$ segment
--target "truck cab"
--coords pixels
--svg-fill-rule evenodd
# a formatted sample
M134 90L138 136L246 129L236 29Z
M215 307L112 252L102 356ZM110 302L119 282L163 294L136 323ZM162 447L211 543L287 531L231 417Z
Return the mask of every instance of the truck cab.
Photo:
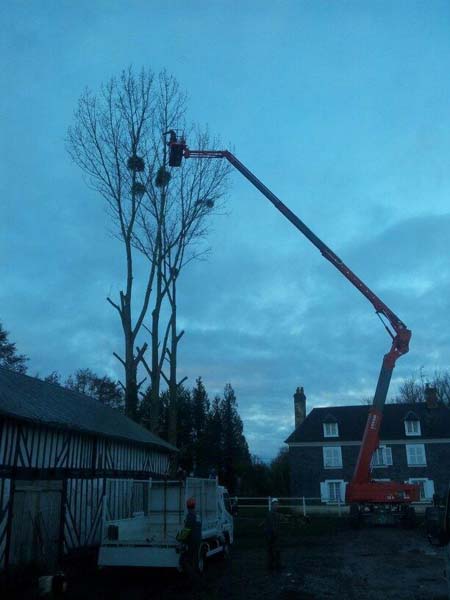
M226 488L222 486L218 486L218 493L217 497L218 501L218 514L221 532L228 544L232 545L234 538L233 509L232 503L228 492Z

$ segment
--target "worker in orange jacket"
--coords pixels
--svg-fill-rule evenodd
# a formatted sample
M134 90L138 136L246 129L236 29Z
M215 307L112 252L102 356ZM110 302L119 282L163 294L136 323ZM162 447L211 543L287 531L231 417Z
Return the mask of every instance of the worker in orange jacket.
M182 559L182 565L189 575L193 575L197 569L198 557L199 550L201 539L201 523L196 512L196 502L194 497L189 497L186 503L187 512L184 524L184 537L183 541L186 546L186 550L183 554Z

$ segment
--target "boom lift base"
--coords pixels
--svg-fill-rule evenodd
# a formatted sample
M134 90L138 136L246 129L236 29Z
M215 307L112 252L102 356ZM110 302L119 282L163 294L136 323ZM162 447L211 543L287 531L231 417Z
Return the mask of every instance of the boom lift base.
M404 484L397 482L375 482L371 481L363 483L352 483L346 499L348 503L367 503L398 504L415 502L419 501L418 485L413 484Z
M356 503L350 504L350 524L355 530L362 525L399 525L405 528L413 528L416 524L416 515L414 507L408 504L402 503L393 503L389 504L369 502L360 504Z

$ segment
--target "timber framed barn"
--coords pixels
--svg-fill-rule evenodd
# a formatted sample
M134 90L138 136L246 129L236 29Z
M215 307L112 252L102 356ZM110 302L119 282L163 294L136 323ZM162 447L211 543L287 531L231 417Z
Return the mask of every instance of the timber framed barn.
M99 545L103 498L109 479L136 479L154 477L162 480L167 475L171 458L177 449L134 422L115 409L106 406L90 397L41 380L0 367L0 570L32 562L44 565L50 569L55 567L63 555L71 551ZM118 511L121 500L120 491L117 498ZM124 480L124 492L127 484Z

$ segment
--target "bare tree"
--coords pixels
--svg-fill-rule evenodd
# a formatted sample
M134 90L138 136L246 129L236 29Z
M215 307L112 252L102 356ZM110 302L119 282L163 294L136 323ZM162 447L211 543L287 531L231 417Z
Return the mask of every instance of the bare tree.
M432 383L432 387L436 388L436 394L438 401L450 406L450 371L447 370L443 371L436 371L433 378Z
M398 396L393 400L398 403L411 403L424 402L426 399L426 389L428 385L436 391L436 398L438 402L450 406L450 371L446 370L437 370L432 377L426 377L422 367L417 374L413 374L410 378L404 380L400 387Z
M177 284L181 271L191 261L204 255L209 250L200 244L206 236L209 216L222 210L221 200L226 190L229 165L222 161L185 161L180 168L168 172L165 132L182 125L186 100L175 79L164 72L159 76L159 101L155 122L158 128L152 139L156 142L153 149L158 165L156 176L152 185L148 185L146 191L149 201L143 204L140 219L142 235L137 236L135 240L136 247L155 265L156 270L151 325L148 329L151 340L151 366L143 356L142 361L151 379L151 427L155 432L160 422L159 407L159 397L162 378L169 387L169 440L173 442L176 438L176 410L178 389L185 380L177 381L177 346L184 332L177 332ZM211 139L207 132L201 132L191 127L189 137L197 148L205 148L220 142ZM164 333L160 332L162 310L165 300L169 305L169 317L164 327ZM169 375L165 374L164 367L167 362L169 366Z
M168 434L170 442L176 439L177 416L176 412L178 389L186 379L177 380L177 361L178 345L185 331L177 332L177 283L181 270L191 261L205 255L209 250L198 243L206 237L208 218L213 212L218 212L222 209L221 200L226 188L226 179L229 172L229 164L218 161L195 161L190 163L181 171L175 192L179 202L175 204L175 210L167 230L165 259L163 275L167 286L167 294L170 307L170 345L167 349L168 375L162 369L161 374L169 387ZM208 133L198 134L192 137L198 149L218 147L219 141L209 139Z
M417 373L413 373L410 377L404 380L400 386L398 395L394 399L394 403L418 403L424 401L425 379L424 370L422 366Z
M216 201L224 192L228 166L220 161L198 163L194 161L172 172L168 171L165 132L185 126L186 96L173 77L163 72L157 77L149 70L143 70L136 76L130 67L117 79L111 79L97 96L86 90L80 98L73 125L68 132L67 146L71 156L87 175L88 184L105 198L114 224L114 233L124 244L126 262L125 285L117 300L106 298L119 314L124 336L124 356L113 353L125 369L125 412L134 419L137 415L138 391L144 380L138 381L138 367L141 362L150 376L153 412L151 419L152 430L158 430L160 385L164 361L169 358L171 374L163 377L168 384L176 380L176 347L182 334L176 332L176 281L183 266L203 251L187 252L206 234L206 218L216 209ZM141 297L137 296L134 284L136 251L148 259L147 277ZM150 333L151 361L145 359L148 343L137 345L143 327ZM160 331L163 305L168 296L170 307L170 317L164 329ZM151 310L151 324L147 325L145 318ZM200 141L207 142L209 136L199 134ZM169 338L172 346L167 354Z
M157 101L154 88L154 77L151 71L142 70L136 77L131 68L122 72L119 79L112 78L106 85L102 86L100 94L96 96L87 89L80 97L73 124L68 130L67 145L70 156L87 176L88 184L105 198L114 224L114 233L124 244L126 261L125 288L120 291L118 301L107 298L108 302L116 309L119 315L124 335L124 357L114 353L125 369L125 398L126 414L136 419L139 386L143 383L137 381L137 368L147 347L146 343L137 351L136 340L148 309L156 265L150 264L147 280L142 298L138 301L134 289L134 240L146 184L153 176L154 160L149 151L149 146Z

